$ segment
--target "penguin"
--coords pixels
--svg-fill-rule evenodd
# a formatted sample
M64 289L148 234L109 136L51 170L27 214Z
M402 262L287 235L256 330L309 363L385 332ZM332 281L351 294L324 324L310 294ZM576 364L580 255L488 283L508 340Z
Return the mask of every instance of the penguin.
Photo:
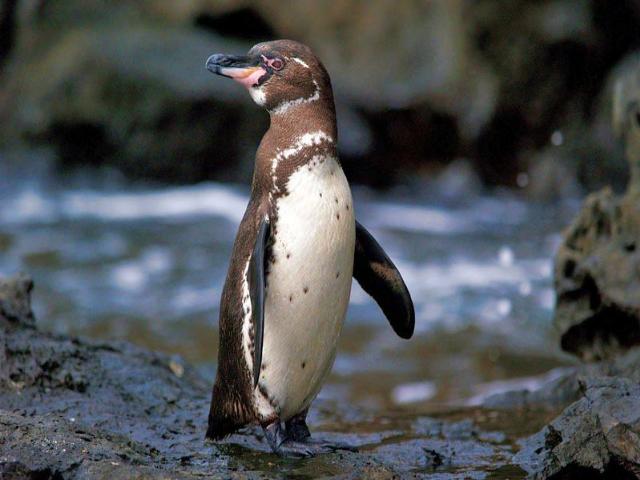
M259 424L271 449L282 456L305 457L338 449L353 449L350 445L312 441L306 421L307 413L332 367L350 296L352 277L374 298L399 336L408 340L413 335L415 312L410 294L399 272L377 241L356 219L350 188L338 158L336 114L330 78L325 68L309 47L292 40L278 40L256 44L246 55L213 54L206 60L206 67L210 72L235 80L246 88L255 103L267 110L271 123L257 150L249 202L238 230L220 302L218 367L212 394L206 438L219 440L249 424Z

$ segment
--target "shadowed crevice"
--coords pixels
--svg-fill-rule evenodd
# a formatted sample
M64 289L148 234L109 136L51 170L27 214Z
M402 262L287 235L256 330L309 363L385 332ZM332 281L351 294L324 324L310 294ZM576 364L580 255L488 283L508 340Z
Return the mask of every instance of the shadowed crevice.
M640 323L635 315L623 311L615 306L605 306L595 314L579 324L572 326L561 336L561 346L563 350L574 354L584 359L593 360L599 360L607 358L618 352L640 344Z
M265 41L276 38L276 33L263 17L252 8L243 8L218 15L214 15L207 13L202 13L196 16L194 20L194 25L209 32L215 33L221 36L253 41Z

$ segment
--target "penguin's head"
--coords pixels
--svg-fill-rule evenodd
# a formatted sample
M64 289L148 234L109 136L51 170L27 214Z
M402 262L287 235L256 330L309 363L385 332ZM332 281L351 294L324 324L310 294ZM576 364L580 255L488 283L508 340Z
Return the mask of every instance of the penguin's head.
M271 113L282 113L295 106L314 102L322 98L332 98L330 80L324 67L308 46L291 40L277 40L258 44L251 48L247 55L240 56L221 54L210 55L206 63L206 68L213 73L234 79L246 87L254 101L265 108Z

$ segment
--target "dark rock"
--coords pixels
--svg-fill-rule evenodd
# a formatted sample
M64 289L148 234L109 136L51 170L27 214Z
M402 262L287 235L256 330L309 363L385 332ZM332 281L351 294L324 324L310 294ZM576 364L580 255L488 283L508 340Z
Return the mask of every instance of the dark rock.
M40 332L21 317L33 318L27 301L19 310L13 307L16 298L27 299L33 285L23 277L0 283L0 311L13 311L12 318L0 317L0 477L4 479L25 478L83 479L96 478L239 478L376 478L421 477L429 473L435 478L485 478L486 472L503 466L511 456L511 449L498 432L483 432L470 420L452 423L420 417L401 430L395 429L371 433L372 418L340 422L342 430L355 433L320 432L313 435L318 438L346 442L359 446L362 453L338 452L299 462L279 458L271 454L259 430L251 427L216 445L204 441L211 383L203 380L194 369L177 358L144 350L124 342L99 342ZM336 406L318 403L309 417L313 427L326 412L332 412Z
M31 309L31 294L33 287L33 282L31 278L25 274L19 274L18 276L6 278L0 277L0 322L6 321L28 325L34 325L35 321L33 313Z
M16 30L16 16L18 4L18 0L5 0L0 7L0 73L2 70L3 64L4 64L14 45Z
M551 411L557 411L566 407L583 396L582 379L593 377L620 377L629 379L640 384L640 348L633 348L616 357L595 363L587 363L574 367L564 368L557 377L542 384L540 388L533 390L517 390L491 395L482 402L483 408L504 410L543 409Z
M565 407L580 397L580 391L578 377L578 371L574 369L566 369L566 373L557 378L542 385L539 389L533 390L517 390L491 395L482 402L483 407L491 409L510 409L543 408L553 410Z
M636 68L624 72L616 83L614 105L614 126L624 139L631 173L631 178L626 194L621 197L615 196L609 188L588 196L580 213L566 232L556 257L554 278L557 300L554 322L561 335L561 347L585 360L595 360L609 357L640 342L640 251L638 243L640 236L640 123L637 118L640 114L640 69Z
M247 138L256 137L266 126L267 116L256 111L249 98L231 82L214 81L202 64L212 51L243 51L247 46L200 33L165 27L116 25L70 28L54 38L40 38L39 42L53 42L50 47L37 48L38 53L22 53L13 69L4 100L4 111L11 119L3 135L47 144L55 148L61 162L72 165L113 165L131 176L189 181L215 177L222 179L244 180L250 177L253 159L242 147ZM251 122L245 120L250 114L253 118Z
M542 430L522 443L522 449L515 457L515 463L519 464L533 479L560 478L638 478L640 472L640 384L628 378L618 377L586 377L582 381L583 398L572 404L557 418Z
M366 6L352 0L335 1L330 9L320 2L298 1L283 9L266 0L117 2L62 0L54 2L6 2L0 21L8 33L0 36L10 50L0 93L0 143L22 142L52 145L64 164L113 165L131 176L176 181L219 179L249 181L254 151L268 118L254 106L239 86L210 77L201 64L215 50L242 52L253 42L287 36L307 43L317 50L332 74L339 104L344 165L352 179L384 187L416 171L426 174L459 157L472 158L485 183L515 185L556 130L566 131L572 147L557 156L584 179L604 178L617 172L618 156L600 154L603 167L594 175L593 150L601 148L606 136L590 135L594 106L611 68L640 42L637 26L640 11L632 0L609 3L596 0L488 0L480 2L380 3ZM564 183L556 182L549 195L555 195ZM590 159L574 166L575 157ZM545 195L545 188L536 188L537 195ZM615 24L616 36L609 34Z
M518 466L527 472L530 478L538 479L609 478L637 478L640 473L640 371L640 348L634 348L613 359L596 363L590 363L567 369L562 376L549 382L536 391L509 392L491 397L482 405L486 408L514 410L522 413L544 409L554 413L560 408L564 409L557 417L532 436L520 441L521 449L509 463Z

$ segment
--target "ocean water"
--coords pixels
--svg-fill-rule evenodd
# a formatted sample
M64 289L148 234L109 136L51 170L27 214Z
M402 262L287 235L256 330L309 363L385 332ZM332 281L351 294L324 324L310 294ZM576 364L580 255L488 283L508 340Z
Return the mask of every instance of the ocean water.
M557 337L551 326L555 297L552 286L553 255L559 243L561 231L575 213L578 203L533 204L514 194L505 192L444 195L438 185L426 182L383 193L354 187L354 205L357 217L381 243L403 274L416 306L416 334L409 342L396 337L376 304L354 283L349 311L333 373L320 395L376 410L479 404L485 396L511 388L534 388L571 360L559 352ZM39 327L61 332L108 339L122 339L181 356L197 365L212 382L217 358L217 326L218 304L235 233L248 199L248 186L213 183L179 186L129 183L108 172L85 171L60 174L46 162L26 165L3 162L10 167L0 181L0 274L26 271L35 278L34 307Z

